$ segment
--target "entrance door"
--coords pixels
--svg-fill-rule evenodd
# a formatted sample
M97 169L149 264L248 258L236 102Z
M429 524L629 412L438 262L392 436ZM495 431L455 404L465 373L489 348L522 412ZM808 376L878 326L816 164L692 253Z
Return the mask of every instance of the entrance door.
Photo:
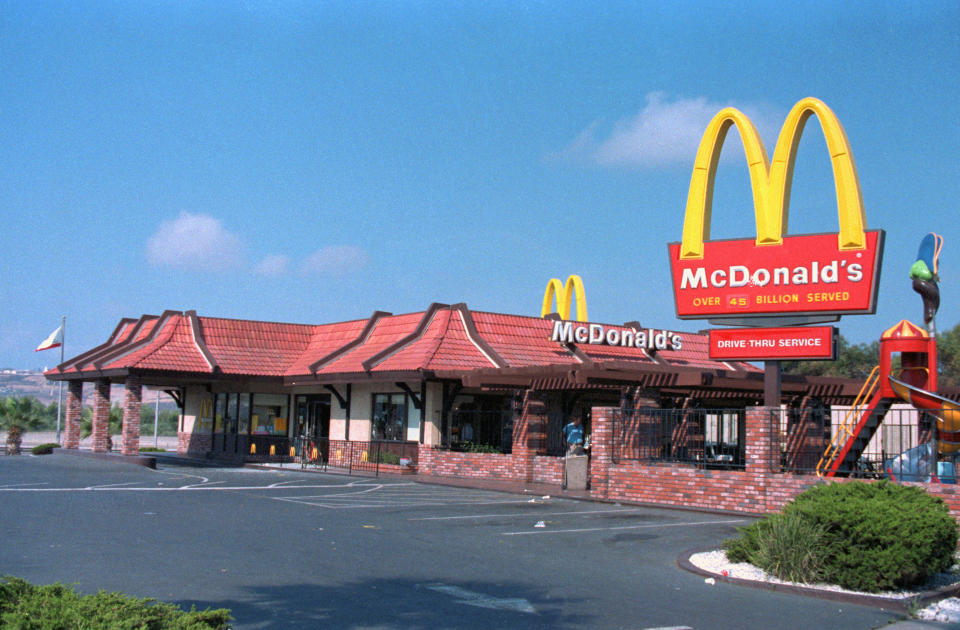
M296 437L303 437L312 442L322 454L326 462L329 450L330 402L330 394L319 395L297 396L296 402L297 416L297 430Z

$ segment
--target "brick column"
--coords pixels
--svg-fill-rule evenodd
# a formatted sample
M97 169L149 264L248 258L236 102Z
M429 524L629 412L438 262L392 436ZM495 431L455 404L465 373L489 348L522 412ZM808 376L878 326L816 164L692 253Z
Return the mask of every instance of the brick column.
M125 397L123 411L122 434L122 455L136 455L139 451L141 415L142 389L140 375L128 375L125 384Z
M757 505L751 509L765 512L768 508L768 482L775 473L779 471L779 444L774 443L774 414L779 414L780 409L776 407L755 406L746 409L745 461L745 469L748 474L752 474L757 496Z
M68 382L68 389L65 412L65 427L63 447L69 449L78 449L80 438L83 389L84 382L80 380L72 380Z
M110 399L110 382L106 379L98 379L95 383L92 424L92 451L102 453L108 451Z
M590 485L591 496L600 499L606 499L608 495L609 470L612 463L613 437L613 428L614 414L619 413L619 409L607 407L594 407L591 411Z
M534 457L545 448L546 430L548 421L545 394L531 390L526 390L522 399L522 403L515 405L514 414L512 454L516 467L525 481L533 481L534 471Z
M776 471L779 463L778 458L778 449L774 448L773 418L772 414L780 412L779 408L758 406L746 408L746 442L745 465L747 472L763 475L769 475Z

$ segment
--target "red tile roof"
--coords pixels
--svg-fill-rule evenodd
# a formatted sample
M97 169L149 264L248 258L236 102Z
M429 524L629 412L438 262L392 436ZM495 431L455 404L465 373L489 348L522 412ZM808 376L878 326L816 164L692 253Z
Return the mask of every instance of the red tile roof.
M398 315L376 312L371 318L325 325L308 325L201 317L190 311L184 313L168 311L161 315L122 320L107 342L47 372L52 377L74 374L93 377L106 372L141 371L174 371L201 375L214 373L258 377L296 377L314 374L321 383L325 377L423 371L442 372L465 372L477 369L532 367L550 365L578 365L584 361L602 363L606 361L631 362L647 365L661 364L714 369L735 366L709 360L707 336L682 332L682 349L653 352L631 347L580 344L576 349L551 340L553 321L542 318L484 312L471 312L463 304L451 306L435 304L428 311ZM737 369L757 370L751 365L738 363Z

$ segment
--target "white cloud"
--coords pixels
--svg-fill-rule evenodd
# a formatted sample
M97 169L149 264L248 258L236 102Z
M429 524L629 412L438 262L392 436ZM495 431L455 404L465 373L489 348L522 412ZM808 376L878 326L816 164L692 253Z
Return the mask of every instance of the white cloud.
M359 247L348 245L335 245L322 248L306 258L301 265L302 273L309 275L329 275L340 276L365 266L368 259L366 252Z
M261 262L257 264L254 270L256 274L263 276L278 276L284 274L287 270L291 261L288 256L280 254L272 254L266 256Z
M147 256L149 264L201 271L221 271L238 267L242 264L242 241L236 234L225 229L220 220L208 215L183 212L175 219L162 222L157 232L147 240Z
M698 146L706 127L715 114L725 107L733 105L742 111L754 122L768 148L776 139L782 117L778 120L775 112L763 105L750 105L713 102L704 97L668 100L663 93L653 92L646 95L646 106L635 115L617 121L605 137L599 133L600 121L595 121L584 130L559 155L564 158L595 163L603 166L658 167L675 164L687 164L692 166ZM737 133L728 133L723 156L737 155L742 159L742 147Z

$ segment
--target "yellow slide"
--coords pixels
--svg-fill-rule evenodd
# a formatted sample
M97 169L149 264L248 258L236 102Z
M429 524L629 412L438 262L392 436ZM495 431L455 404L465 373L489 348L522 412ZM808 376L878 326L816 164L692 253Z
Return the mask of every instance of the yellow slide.
M932 414L938 418L937 423L939 447L939 453L945 454L960 452L960 403L948 399L897 379L890 375L889 380L892 387L897 396L917 408Z

